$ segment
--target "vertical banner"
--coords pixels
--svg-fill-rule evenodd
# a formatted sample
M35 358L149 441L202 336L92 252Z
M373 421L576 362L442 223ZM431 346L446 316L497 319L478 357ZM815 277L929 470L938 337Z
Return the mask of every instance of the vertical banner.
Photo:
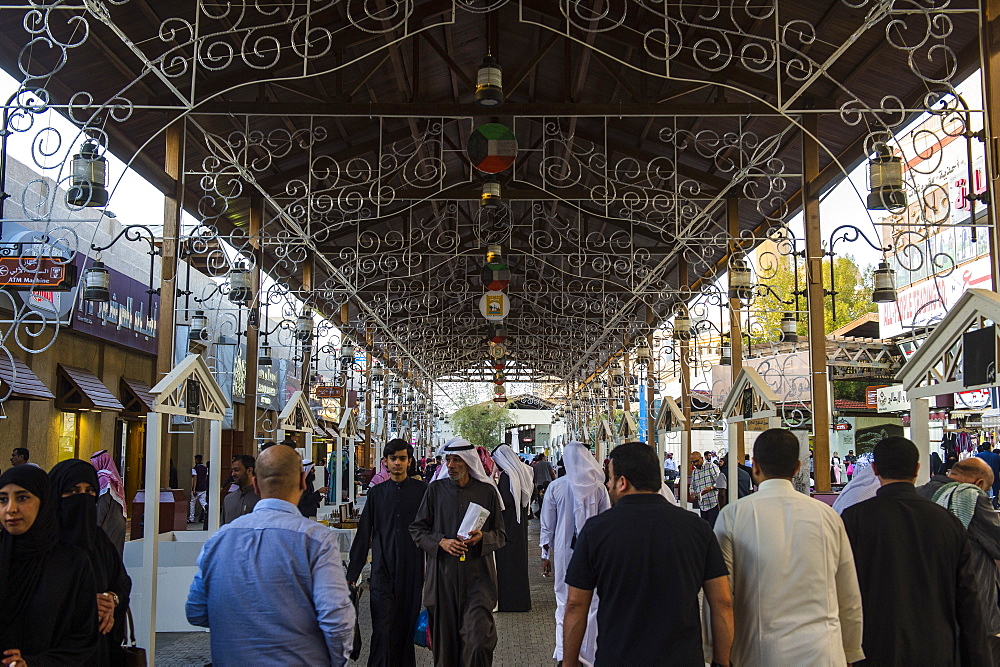
M655 443L650 441L647 435L647 426L648 422L647 415L648 410L647 401L647 392L646 387L639 385L639 413L638 436L639 441L655 446Z

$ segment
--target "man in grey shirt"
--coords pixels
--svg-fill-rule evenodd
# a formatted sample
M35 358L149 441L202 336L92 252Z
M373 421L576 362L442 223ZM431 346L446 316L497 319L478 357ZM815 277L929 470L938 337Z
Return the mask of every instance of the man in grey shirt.
M230 491L223 501L222 508L221 525L228 524L238 517L251 513L260 498L253 488L253 476L255 468L255 460L252 456L240 454L233 457L231 470L232 474L232 483L239 487L236 491Z
M543 452L531 466L533 470L533 493L531 501L539 500L539 512L541 504L539 492L547 486L552 481L556 478L555 472L551 463L547 460L547 456Z

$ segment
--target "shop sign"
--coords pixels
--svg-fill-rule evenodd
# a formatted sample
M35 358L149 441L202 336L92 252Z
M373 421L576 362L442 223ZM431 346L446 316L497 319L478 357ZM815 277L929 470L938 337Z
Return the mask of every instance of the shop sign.
M910 402L902 385L894 385L877 389L878 403L878 412L882 413L902 411L908 411L910 408Z
M68 291L76 285L76 266L63 259L22 255L0 257L0 286L9 289Z
M343 387L335 385L319 385L315 387L315 394L318 399L338 399L343 397Z
M887 385L879 385L875 386L868 386L866 389L866 404L868 408L873 409L878 408L878 389L885 387Z

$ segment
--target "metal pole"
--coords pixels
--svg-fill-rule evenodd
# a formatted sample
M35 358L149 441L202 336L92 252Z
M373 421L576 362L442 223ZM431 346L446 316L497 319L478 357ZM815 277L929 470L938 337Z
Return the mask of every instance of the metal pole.
M682 409L686 421L681 439L680 474L678 494L679 502L681 507L687 507L687 502L690 456L692 444L691 391L689 348L688 340L674 341L679 348L680 360ZM689 273L687 261L682 255L678 260L678 288L682 289L688 285L689 279Z
M159 445L162 425L162 414L150 411L147 415L146 435L144 525L143 536L143 579L141 586L143 601L143 610L147 627L147 638L145 644L149 656L155 656L157 579L158 567L158 552L160 479L159 472L162 455Z
M731 355L730 376L730 388L743 366L743 347L741 314L742 304L741 299L729 299ZM730 240L730 254L742 250L739 241L740 236L739 223L739 200L731 197L727 202L727 214L728 232ZM740 462L745 458L745 426L743 422L738 422L729 426L735 428L736 452Z
M1000 146L997 139L1000 134L1000 72L1000 0L983 0L982 6L980 36L983 79L983 97L984 107L987 111L985 115L985 152L989 203L987 207L992 285L992 289L996 291L1000 282L1000 242L998 226L997 207L1000 203Z
M258 358L259 326L267 330L268 324L266 320L262 320L258 312L258 327L247 326L246 341L244 407L242 421L244 452L256 456L258 452L256 444ZM253 255L253 265L250 270L249 279L253 299L249 308L259 308L264 299L259 297L261 255L260 250L260 231L263 215L263 200L256 196L251 201L249 223L249 242Z

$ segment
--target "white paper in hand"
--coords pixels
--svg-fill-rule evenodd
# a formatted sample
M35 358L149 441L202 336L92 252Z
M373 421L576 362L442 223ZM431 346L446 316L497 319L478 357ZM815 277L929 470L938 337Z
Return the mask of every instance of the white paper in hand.
M480 530L489 516L491 511L475 503L470 503L463 519L457 533L458 537L463 540L468 540L472 532Z

